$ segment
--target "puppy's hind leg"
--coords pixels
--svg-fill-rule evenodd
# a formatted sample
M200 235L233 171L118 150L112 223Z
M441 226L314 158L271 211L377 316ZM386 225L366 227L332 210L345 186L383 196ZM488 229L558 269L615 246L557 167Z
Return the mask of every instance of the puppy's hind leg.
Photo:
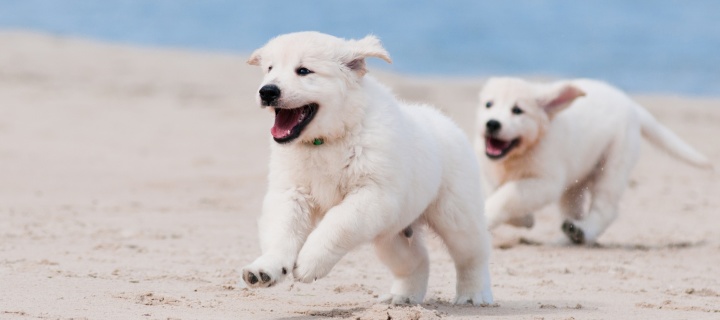
M569 187L563 194L559 202L560 210L565 219L561 228L572 243L581 244L585 242L585 238L584 231L577 226L573 221L577 221L583 218L586 209L585 205L589 196L589 188L591 180L596 177L594 174L584 180Z
M380 301L393 304L416 304L422 302L426 293L429 270L429 262L427 252L423 243L421 227L417 223L400 233L379 238L374 241L374 245L377 255L381 260L391 271L395 277L391 289L390 294L381 296Z
M491 246L489 232L486 226L482 212L481 200L467 195L462 200L462 196L453 192L445 192L448 196L440 200L426 212L428 223L443 240L449 251L455 263L457 281L456 288L456 304L463 304L484 305L493 303L493 299L489 269L489 261Z
M601 178L593 188L590 209L585 215L578 220L574 219L565 220L562 226L563 231L574 244L594 244L596 240L616 218L618 213L618 204L623 190L617 190L625 186L621 177L613 177L608 175Z
M599 166L595 173L590 188L590 207L587 214L565 220L562 226L563 231L574 244L594 244L596 240L609 226L617 218L619 201L628 183L630 172L637 158L637 149L639 145L639 138L629 137L616 148L612 148L606 157L606 161Z
M585 210L585 204L589 196L589 187L591 178L588 178L583 181L576 183L565 190L559 202L560 210L563 215L566 219L579 219L582 217Z

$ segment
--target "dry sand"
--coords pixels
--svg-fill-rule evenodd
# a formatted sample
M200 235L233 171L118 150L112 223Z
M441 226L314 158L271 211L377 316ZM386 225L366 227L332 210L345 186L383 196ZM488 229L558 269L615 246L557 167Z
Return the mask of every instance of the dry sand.
M389 289L390 276L367 245L346 256L327 277L309 285L287 281L269 290L251 290L238 287L239 269L259 255L255 222L265 189L271 116L257 107L252 96L261 78L260 70L245 65L241 56L140 48L17 32L4 32L0 34L0 319L309 319L336 318L361 319L471 319L483 317L515 319L720 319L720 180L717 175L689 167L646 145L621 205L621 216L602 238L599 249L558 245L560 221L552 207L541 212L537 228L528 231L504 227L495 232L495 248L491 268L496 305L485 307L451 306L454 289L454 268L440 241L430 238L431 276L425 304L412 307L391 307L375 303L375 297ZM664 123L720 165L720 101L669 97L636 97ZM434 104L446 111L470 134L479 80L415 79L375 73L404 99Z

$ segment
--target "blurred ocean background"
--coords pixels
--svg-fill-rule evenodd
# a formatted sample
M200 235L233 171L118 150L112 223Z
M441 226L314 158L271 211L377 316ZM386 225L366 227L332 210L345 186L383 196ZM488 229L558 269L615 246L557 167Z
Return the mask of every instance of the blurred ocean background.
M586 1L536 0L483 1L473 0L438 1L420 0L381 1L318 0L310 1L154 0L0 0L0 29L32 30L63 36L81 37L146 46L173 47L247 54L276 35L293 31L316 30L347 38L358 38L370 33L379 36L395 61L391 66L375 61L373 66L408 75L478 77L497 75L516 75L550 77L589 77L603 79L633 93L656 93L704 96L720 96L720 0L590 0Z

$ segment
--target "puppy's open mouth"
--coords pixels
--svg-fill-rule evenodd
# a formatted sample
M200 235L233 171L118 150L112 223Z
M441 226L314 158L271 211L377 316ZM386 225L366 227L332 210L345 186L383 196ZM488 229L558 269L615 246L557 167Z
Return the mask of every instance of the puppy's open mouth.
M312 120L317 111L319 106L315 103L311 103L298 108L291 109L275 108L275 123L271 129L271 133L275 141L279 143L286 143L291 141L298 137L307 124Z
M486 155L491 159L498 159L502 158L510 152L514 148L519 144L520 140L519 138L514 139L510 141L506 141L492 137L485 137L486 147Z

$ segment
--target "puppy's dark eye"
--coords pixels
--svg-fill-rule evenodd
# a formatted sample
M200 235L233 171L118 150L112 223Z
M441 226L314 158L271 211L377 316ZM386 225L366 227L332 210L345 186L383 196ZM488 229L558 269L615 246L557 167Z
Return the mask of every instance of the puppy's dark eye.
M513 107L511 111L513 112L511 113L518 115L524 113L524 111L516 105L516 106Z
M493 102L492 101L488 101L488 103L487 101L485 105L487 109L488 108L489 108L493 106Z
M273 67L271 66L268 67L268 72L270 72L271 71Z
M306 68L302 67L301 67L297 69L296 70L296 74L303 76L313 73L314 72Z

